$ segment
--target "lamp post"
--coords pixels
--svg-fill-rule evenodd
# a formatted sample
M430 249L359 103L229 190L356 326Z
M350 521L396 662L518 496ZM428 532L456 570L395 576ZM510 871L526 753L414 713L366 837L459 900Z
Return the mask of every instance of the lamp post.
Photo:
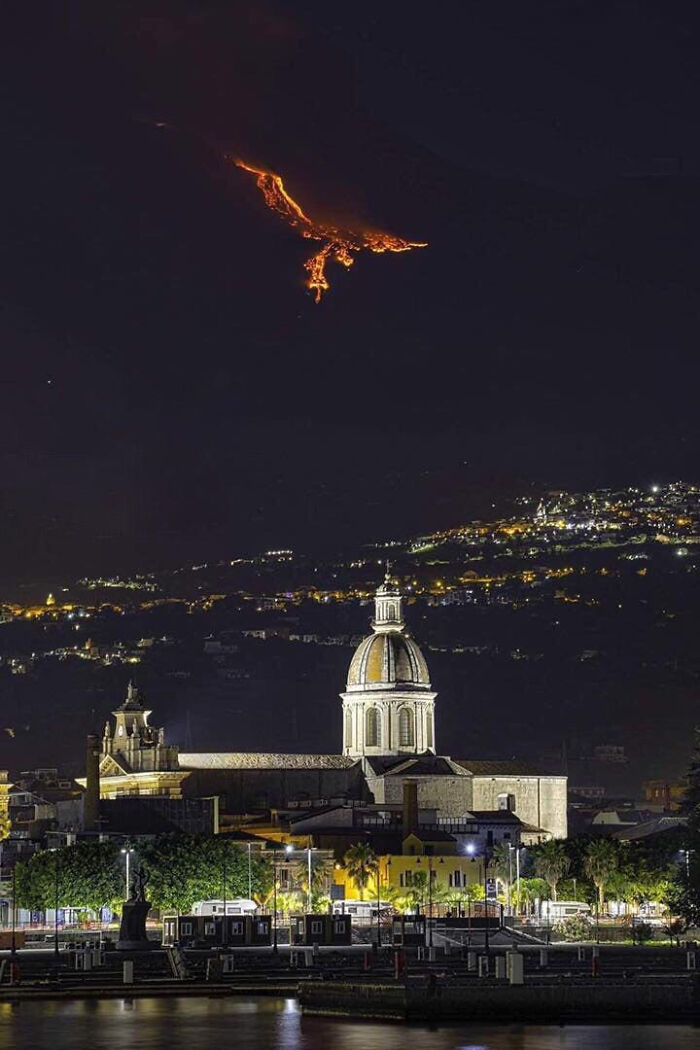
M277 847L274 847L272 852L273 854L273 950L274 954L278 954L277 923L277 870L276 857Z
M251 851L252 845L250 841L247 845L248 855L248 878L249 900L253 899L252 898L252 872Z
M17 860L15 856L15 864L13 868L12 879L12 923L11 946L11 955L14 959L16 955L16 866Z
M222 884L223 906L222 933L222 943L225 947L227 943L227 904L226 900L227 888L226 882L227 876L227 864L226 841L222 844L224 846L222 858Z
M312 847L310 837L307 847L307 911L310 915L312 911L312 868L311 855Z
M508 847L508 882L507 903L507 907L509 915L512 916L512 900L511 896L512 892L512 851L514 847L509 842Z
M380 858L378 855L376 861L376 883L377 905L377 949L381 949L381 919L380 915L381 907L381 886L380 879L381 875Z
M125 900L130 900L131 887L130 864L130 857L133 852L135 852L131 847L127 846L128 847L122 847L120 851L125 857L125 867L126 893Z
M484 945L486 954L489 955L490 951L489 924L488 891L488 866L490 857L488 847L485 843L483 856L484 870L483 878L484 882Z
M57 966L59 961L59 934L58 930L59 926L58 919L59 893L60 863L58 849L54 850L55 855L54 874L55 879L54 884L54 956Z
M516 897L517 903L515 911L519 912L521 908L520 889L520 850L526 848L520 845L514 846L509 843L509 880L512 880L512 851L515 851L516 867Z
M433 906L433 880L432 851L428 846L428 899L429 903L428 930L428 946L432 951L433 945L433 924L432 920Z

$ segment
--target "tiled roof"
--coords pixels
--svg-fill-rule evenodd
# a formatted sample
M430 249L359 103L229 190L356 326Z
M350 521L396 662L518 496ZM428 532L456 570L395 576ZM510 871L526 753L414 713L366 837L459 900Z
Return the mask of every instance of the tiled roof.
M501 761L497 760L471 760L455 759L454 762L475 776L553 776L562 777L566 775L560 771L548 770L536 764L514 760Z

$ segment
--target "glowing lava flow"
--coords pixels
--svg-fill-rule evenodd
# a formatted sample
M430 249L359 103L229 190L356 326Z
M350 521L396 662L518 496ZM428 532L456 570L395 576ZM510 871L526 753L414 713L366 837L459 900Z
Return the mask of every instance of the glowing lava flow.
M307 274L306 286L314 292L316 303L320 302L323 292L330 288L326 273L326 263L330 258L348 268L354 263L353 253L368 250L376 253L401 252L427 246L424 242L412 242L382 232L345 230L312 220L286 191L281 176L249 165L241 160L235 160L237 166L256 176L256 185L261 191L268 207L279 215L304 238L322 242L322 246L303 264Z

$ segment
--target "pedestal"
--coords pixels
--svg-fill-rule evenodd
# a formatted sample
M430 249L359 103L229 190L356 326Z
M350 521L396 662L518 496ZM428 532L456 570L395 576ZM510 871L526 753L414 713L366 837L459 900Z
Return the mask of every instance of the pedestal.
M145 926L147 915L150 909L150 903L146 901L131 900L123 903L119 939L115 948L120 951L140 951L151 950L155 944L147 939Z

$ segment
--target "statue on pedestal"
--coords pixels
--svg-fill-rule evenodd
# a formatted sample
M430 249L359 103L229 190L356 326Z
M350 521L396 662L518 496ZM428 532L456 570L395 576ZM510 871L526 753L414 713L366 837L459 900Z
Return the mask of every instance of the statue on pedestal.
M146 918L151 906L146 899L145 887L147 879L144 870L140 868L135 871L131 887L129 900L123 903L119 939L117 943L117 950L124 951L137 951L150 950L155 944L148 939L146 932Z

